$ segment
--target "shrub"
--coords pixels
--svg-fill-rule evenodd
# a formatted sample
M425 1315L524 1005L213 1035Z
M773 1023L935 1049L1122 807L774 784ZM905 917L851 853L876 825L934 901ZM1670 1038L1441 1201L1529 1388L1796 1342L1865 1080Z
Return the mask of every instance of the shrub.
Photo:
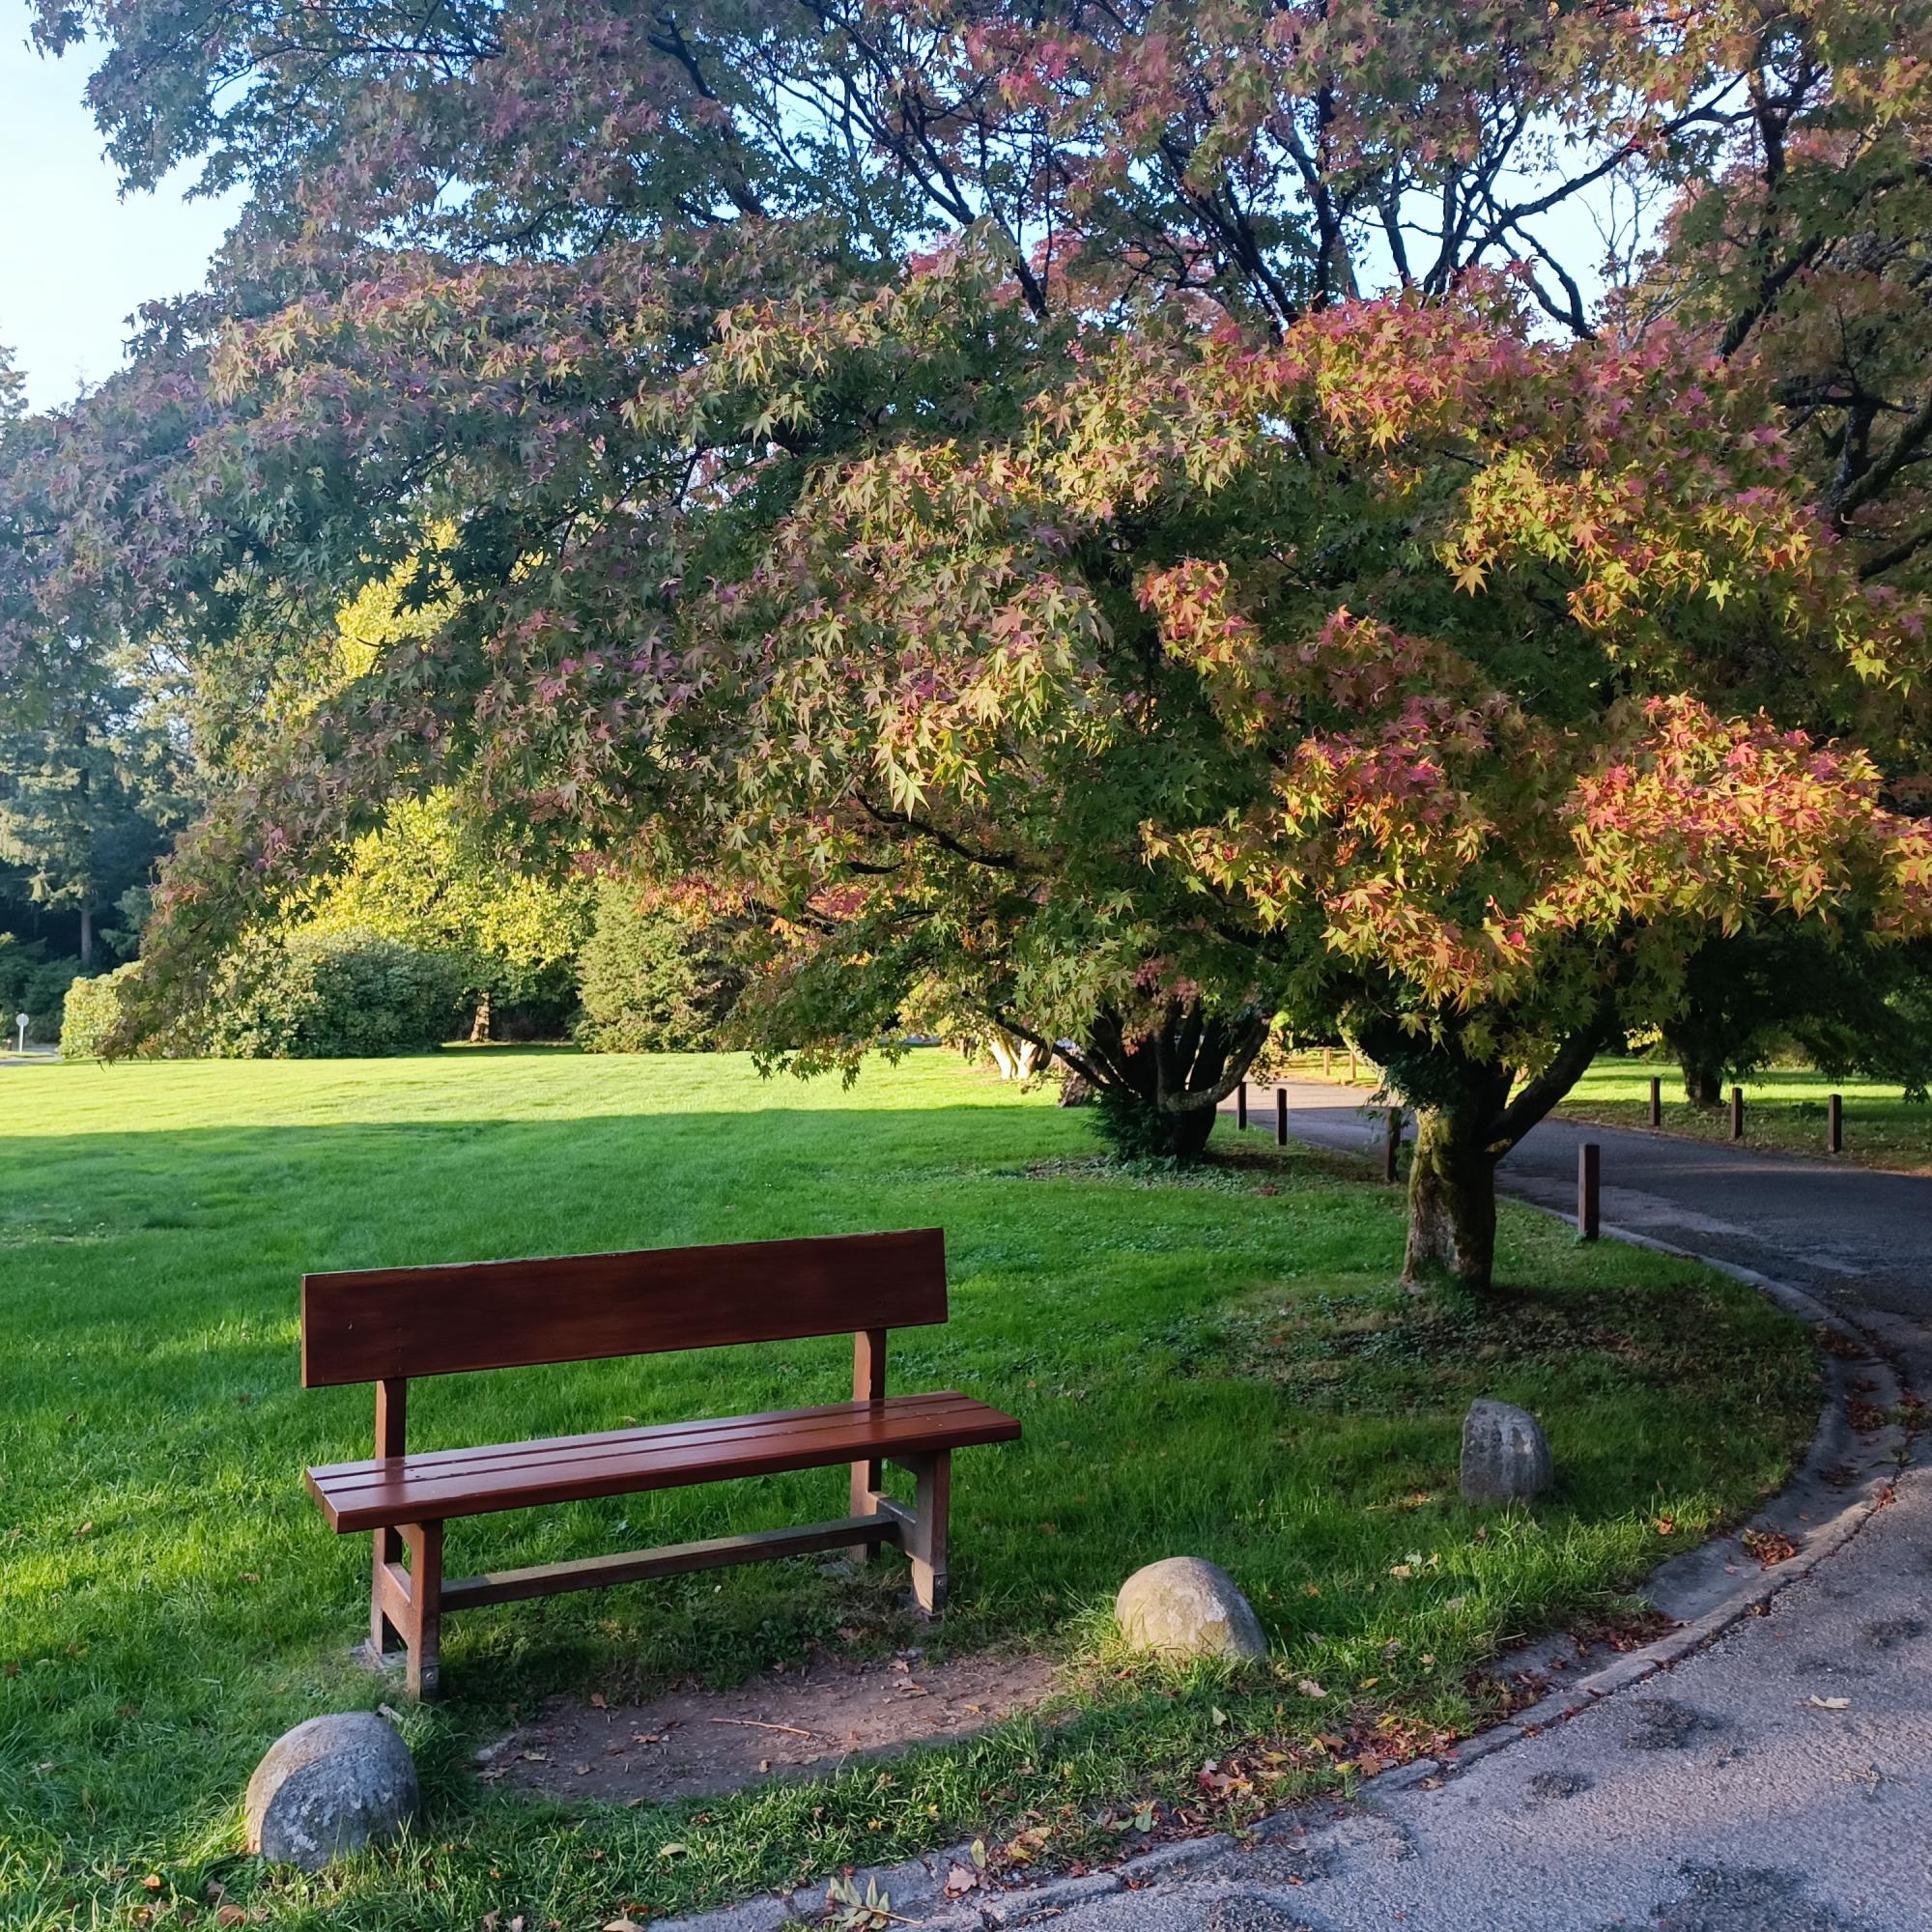
M220 1056L240 1058L314 1058L367 1057L428 1051L449 1037L463 1019L462 975L455 961L361 929L324 930L261 931L247 938L218 972L206 1021L206 1050Z
M576 1008L577 954L588 932L595 895L587 882L576 877L563 882L521 872L474 836L450 792L437 791L423 798L394 801L380 826L343 850L337 871L302 894L283 917L294 927L366 931L448 957L460 974L472 1012L472 1038L559 1037L567 1032Z
M101 976L74 979L67 988L59 1036L59 1052L64 1059L97 1058L100 1043L120 1020L122 996L131 976L137 971L137 962L130 962Z
M719 1029L743 989L746 976L731 955L731 945L743 928L734 922L709 922L670 908L640 903L638 887L611 880L600 888L594 927L580 958L579 996L583 1009L575 1036L585 1050L603 1052L668 1052L703 1050L717 1046Z

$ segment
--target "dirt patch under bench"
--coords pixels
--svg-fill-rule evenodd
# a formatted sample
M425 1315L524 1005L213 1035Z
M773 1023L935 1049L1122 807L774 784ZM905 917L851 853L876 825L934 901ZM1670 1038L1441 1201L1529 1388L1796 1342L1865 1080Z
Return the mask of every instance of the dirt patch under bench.
M1046 1660L980 1655L930 1664L913 1653L880 1662L847 1663L825 1660L762 1677L728 1692L675 1690L642 1705L556 1699L536 1719L477 1754L482 1779L557 1799L651 1802L728 1793L765 1777L828 1773L849 1759L966 1736L1039 1704L1053 1689L1058 1667Z

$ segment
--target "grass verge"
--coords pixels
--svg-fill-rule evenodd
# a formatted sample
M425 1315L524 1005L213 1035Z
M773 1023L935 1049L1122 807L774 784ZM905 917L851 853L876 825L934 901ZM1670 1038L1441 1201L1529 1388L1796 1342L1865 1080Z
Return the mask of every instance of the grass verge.
M1932 1105L1905 1100L1897 1087L1871 1081L1834 1079L1807 1069L1775 1070L1744 1081L1747 1147L1812 1156L1827 1155L1828 1095L1835 1091L1844 1100L1844 1161L1876 1169L1932 1174ZM1562 1104L1562 1115L1605 1125L1641 1129L1648 1125L1649 1079L1662 1080L1662 1131L1696 1140L1727 1142L1730 1137L1729 1086L1721 1106L1701 1108L1685 1100L1681 1077L1675 1065L1608 1058L1595 1063Z
M0 1439L0 1918L24 1927L209 1923L215 1904L275 1928L583 1928L668 1914L982 1833L1010 1859L1097 1855L1152 1804L1187 1828L1339 1784L1478 1721L1492 1695L1470 1673L1514 1637L1605 1611L1665 1553L1752 1508L1778 1482L1815 1415L1816 1372L1804 1331L1738 1286L1673 1259L1608 1245L1584 1250L1546 1218L1505 1207L1498 1293L1480 1302L1400 1290L1401 1204L1313 1155L1254 1151L1187 1177L1105 1167L1085 1121L926 1052L840 1088L764 1085L733 1057L626 1059L502 1050L385 1063L28 1066L0 1072L0 1321L7 1396ZM968 1389L1022 1417L1023 1444L961 1455L955 1470L952 1613L930 1634L908 1622L890 1559L858 1581L802 1561L473 1612L448 1627L443 1704L408 1718L429 1802L411 1840L303 1880L239 1857L237 1798L260 1750L298 1719L385 1694L349 1657L365 1615L367 1545L330 1536L300 1490L301 1465L368 1453L367 1392L298 1389L296 1281L301 1270L931 1224L948 1229L953 1321L895 1338L893 1386ZM554 1692L640 1695L680 1678L725 1684L819 1647L876 1654L914 1640L951 1651L1015 1644L1077 1661L1077 1688L1055 1722L1017 1720L966 1745L703 1803L636 1808L536 1806L475 1783L473 1748ZM412 1395L412 1444L427 1447L836 1400L850 1358L838 1341L426 1381ZM453 1567L522 1564L837 1513L841 1471L463 1522L452 1533ZM1122 1577L1144 1561L1185 1551L1223 1562L1250 1594L1276 1648L1270 1667L1245 1675L1160 1672L1109 1654L1104 1613ZM1547 1421L1562 1487L1534 1516L1470 1512L1454 1491L1460 1415L1477 1393L1523 1403Z

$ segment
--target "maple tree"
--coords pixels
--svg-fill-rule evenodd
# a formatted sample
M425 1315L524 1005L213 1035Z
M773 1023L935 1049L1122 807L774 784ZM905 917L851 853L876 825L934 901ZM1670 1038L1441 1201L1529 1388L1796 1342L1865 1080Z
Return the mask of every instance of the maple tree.
M1923 924L1932 846L1919 823L1885 808L1878 763L1909 749L1905 690L1923 668L1923 614L1865 585L1797 490L1759 394L1695 349L1659 333L1635 349L1535 344L1500 300L1393 300L1311 315L1271 342L1236 332L1122 338L1033 403L1017 435L893 443L826 476L774 531L754 570L683 605L674 630L705 675L747 687L738 751L705 765L732 781L709 798L719 855L739 853L775 902L800 908L795 969L767 979L773 1035L835 1059L924 984L1026 1037L1080 1039L1061 1053L1106 1091L1123 1086L1117 1042L1217 1057L1208 1077L1186 1083L1152 1065L1155 1106L1197 1122L1244 1067L1268 1014L1343 1022L1419 1112L1409 1264L1487 1282L1492 1260L1494 1164L1606 1044L1675 1009L1687 961L1709 930L1807 923L1823 936L1900 935ZM729 340L743 367L786 368L817 336L778 311ZM724 355L693 386L730 381Z
M1043 356L1024 303L969 249L866 301L743 305L684 373L637 406L638 433L759 450L681 538L705 567L675 586L639 571L640 519L550 559L528 544L490 600L456 599L437 644L379 664L329 703L271 789L230 801L176 873L176 919L216 904L240 866L272 875L358 790L344 775L458 764L500 812L582 844L655 842L660 861L734 878L772 921L766 966L742 1002L780 1059L809 1068L851 1064L904 1013L969 1007L1019 1036L1054 1042L1104 1091L1136 1093L1185 1152L1279 1012L1346 1023L1419 1111L1410 1264L1487 1281L1492 1259L1494 1163L1608 1040L1671 1009L1688 957L1707 930L1782 919L1883 935L1917 929L1932 861L1921 828L1885 807L1875 759L1904 756L1924 629L1917 608L1864 584L1807 504L1757 390L1675 337L1562 348L1531 340L1503 292L1335 306L1270 337L1147 327ZM1037 377L961 430L949 399L1004 362ZM356 310L310 317L341 394L366 326ZM851 427L840 462L823 456L853 398L891 392L912 420ZM250 345L273 406L299 411L285 334Z

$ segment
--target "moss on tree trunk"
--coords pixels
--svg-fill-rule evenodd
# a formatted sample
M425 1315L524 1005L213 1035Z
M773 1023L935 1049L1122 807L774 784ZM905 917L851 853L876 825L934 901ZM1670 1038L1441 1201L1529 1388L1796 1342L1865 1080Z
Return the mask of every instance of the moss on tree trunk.
M1417 1128L1409 1183L1409 1222L1404 1278L1412 1282L1452 1279L1475 1291L1488 1291L1493 1282L1497 1222L1496 1169L1502 1157L1567 1094L1615 1029L1615 1010L1607 998L1597 1014L1563 1040L1537 1069L1523 1078L1497 1057L1471 1054L1455 1041L1416 1041L1391 1022L1363 1042L1381 1063L1386 1083L1414 1109Z
M1409 1223L1404 1273L1412 1282L1448 1276L1479 1291L1490 1288L1493 1275L1496 1223L1495 1158L1485 1144L1486 1121L1469 1110L1432 1107L1419 1110L1409 1183Z

